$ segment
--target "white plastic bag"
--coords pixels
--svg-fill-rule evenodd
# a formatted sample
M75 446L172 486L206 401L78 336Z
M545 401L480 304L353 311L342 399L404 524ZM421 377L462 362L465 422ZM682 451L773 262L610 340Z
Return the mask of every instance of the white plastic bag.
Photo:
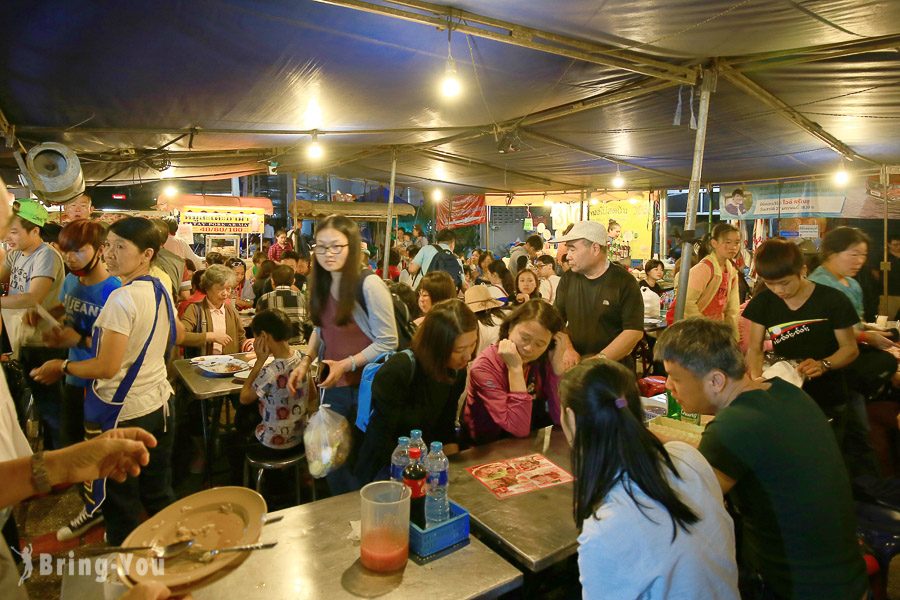
M321 478L343 465L349 454L352 441L350 428L346 419L335 411L331 410L327 404L322 404L317 412L310 418L303 436L305 450L309 471L312 477Z

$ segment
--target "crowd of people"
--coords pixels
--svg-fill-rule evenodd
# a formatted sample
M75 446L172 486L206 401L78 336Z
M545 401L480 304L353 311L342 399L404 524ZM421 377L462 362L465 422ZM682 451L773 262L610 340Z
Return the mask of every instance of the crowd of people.
M769 239L754 253L757 288L750 298L741 298L740 231L724 222L713 228L703 257L690 267L683 320L669 326L655 341L656 364L682 409L714 416L697 446L656 438L645 426L632 354L644 337L645 289L662 293L663 263L647 260L642 282L610 250L621 227L589 221L575 223L549 243L531 235L504 258L480 249L459 257L453 230L441 230L431 245L420 227L398 232L382 279L354 220L334 215L318 222L311 247L295 248L283 230L248 262L210 252L202 259L174 238L177 222L127 217L106 228L85 218L65 223L53 248L40 237L50 217L39 203L22 199L12 210L1 277L10 287L0 302L11 347L23 366L42 426L44 450L97 448L100 442L118 457L117 467L71 470L53 480L84 482L82 511L57 533L60 540L73 539L105 520L107 543L120 545L144 512L150 516L173 501L173 449L187 439L195 472L205 462L197 403L184 401L166 367L176 358L253 351L257 359L236 401L235 436L227 451L234 467L248 453L281 456L300 447L307 418L322 403L346 419L352 431L353 447L345 463L325 477L331 494L346 493L387 475L397 438L419 428L425 439L442 441L445 454L559 425L572 446L573 513L579 532L579 570L585 597L694 597L715 598L862 598L868 586L852 510L851 477L893 475L889 444L873 445L873 405L884 402L896 379L898 347L889 337L864 325L862 292L855 280L871 244L861 231L840 226L824 236L818 265L810 265L794 242ZM357 427L363 369L376 361L367 426ZM797 376L796 383L765 376L767 367L785 361ZM310 393L310 376L315 362L320 397ZM245 329L239 312L252 306L256 313ZM22 488L9 502L36 490Z

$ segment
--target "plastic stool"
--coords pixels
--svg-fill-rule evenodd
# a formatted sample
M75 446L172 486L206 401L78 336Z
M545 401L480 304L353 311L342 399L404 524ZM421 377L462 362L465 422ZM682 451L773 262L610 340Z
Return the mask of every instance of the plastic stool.
M884 580L879 583L885 587L880 590L881 594L876 593L876 597L885 597L889 567L892 558L900 552L900 512L884 505L866 502L856 502L858 533L871 549L879 565Z
M255 482L255 490L261 494L262 488L263 475L266 470L282 470L290 468L294 469L296 500L297 504L301 504L302 500L301 491L302 465L306 463L304 450L300 447L297 451L278 458L268 457L262 449L251 448L245 457L243 483L244 487L249 487L250 474L252 469ZM316 501L315 481L310 487L312 501Z

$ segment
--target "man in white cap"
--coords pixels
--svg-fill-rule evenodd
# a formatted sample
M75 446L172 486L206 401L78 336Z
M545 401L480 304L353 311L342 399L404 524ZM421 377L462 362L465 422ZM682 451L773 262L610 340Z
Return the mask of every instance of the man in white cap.
M612 360L630 363L630 354L643 335L643 301L637 280L621 266L608 260L607 251L607 230L602 224L592 221L583 221L575 224L568 233L550 242L565 244L570 270L561 276L554 304L568 324L570 343L567 363L572 364L581 358L598 355Z

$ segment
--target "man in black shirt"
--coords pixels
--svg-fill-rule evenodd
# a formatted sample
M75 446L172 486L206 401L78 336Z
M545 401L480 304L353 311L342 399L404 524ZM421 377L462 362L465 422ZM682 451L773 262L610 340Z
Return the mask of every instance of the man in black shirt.
M583 221L575 224L568 234L557 239L552 243L565 243L571 269L561 277L554 304L568 324L570 344L566 354L568 364L575 364L582 356L597 355L613 360L620 361L628 358L635 346L643 338L643 300L637 281L626 269L609 261L607 253L607 230L602 224L591 221Z

